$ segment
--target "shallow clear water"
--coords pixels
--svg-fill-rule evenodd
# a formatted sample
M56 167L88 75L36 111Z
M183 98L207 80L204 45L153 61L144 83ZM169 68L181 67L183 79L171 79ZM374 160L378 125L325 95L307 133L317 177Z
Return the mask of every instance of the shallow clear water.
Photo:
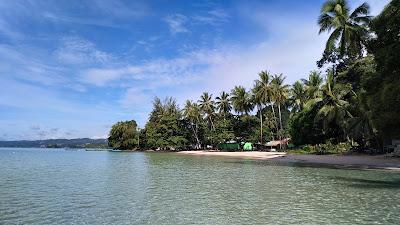
M69 151L50 149L0 149L0 224L400 224L400 173L376 171L349 170L330 168L318 168L304 165L280 164L271 162L215 157L184 156L171 153L136 153Z

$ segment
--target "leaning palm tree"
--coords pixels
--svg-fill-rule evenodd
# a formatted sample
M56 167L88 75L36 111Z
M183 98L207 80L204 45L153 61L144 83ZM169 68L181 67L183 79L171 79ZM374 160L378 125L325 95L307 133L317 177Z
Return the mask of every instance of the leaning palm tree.
M235 86L235 87L232 91L231 95L233 96L231 97L233 108L236 112L242 114L240 115L247 114L254 108L254 107L252 103L252 97L250 93L246 91L246 89L242 86Z
M189 122L192 129L192 131L197 143L196 142L197 147L200 147L201 145L198 135L198 127L200 116L200 111L199 106L195 103L189 100L187 100L183 111L183 115Z
M213 119L215 112L215 103L212 99L212 94L207 93L209 92L204 92L201 96L199 102L200 109L201 109L205 116L205 119L209 121L211 125L211 129L214 130L215 130L215 125L214 127Z
M364 3L358 7L350 14L348 4L346 0L327 0L321 9L321 14L318 20L318 23L320 27L319 33L332 31L327 41L325 51L327 53L333 52L335 48L339 49L339 56L342 57L346 56L353 57L362 56L363 47L368 34L368 25L371 18L369 15L369 4Z
M284 83L285 77L281 74L277 75L274 75L273 80L272 78L271 84L273 99L274 99L278 106L278 111L279 117L280 127L281 131L283 129L282 120L281 105L284 105L288 97L289 89L289 85L285 84Z
M229 114L232 108L231 103L231 101L229 97L229 94L224 91L219 95L221 96L216 97L216 102L218 111L223 117L225 121L226 115L228 115Z

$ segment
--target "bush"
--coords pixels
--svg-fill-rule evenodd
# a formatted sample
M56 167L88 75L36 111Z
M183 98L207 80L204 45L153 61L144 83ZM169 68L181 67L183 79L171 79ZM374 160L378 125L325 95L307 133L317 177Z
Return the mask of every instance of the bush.
M316 154L320 155L333 154L339 154L347 152L352 148L352 146L351 142L341 142L337 144L332 144L332 142L328 141L327 143L314 145L306 145L296 149L288 151L291 153L298 154Z

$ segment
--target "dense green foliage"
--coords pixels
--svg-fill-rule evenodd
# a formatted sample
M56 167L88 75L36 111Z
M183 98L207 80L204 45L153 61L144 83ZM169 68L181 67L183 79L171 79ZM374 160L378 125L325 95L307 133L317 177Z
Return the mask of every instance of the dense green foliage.
M381 149L386 141L400 137L400 0L392 0L381 14L374 18L369 15L369 6L365 3L351 11L346 0L329 0L322 6L319 20L320 32L330 32L321 60L317 62L318 67L328 68L325 73L317 70L311 71L307 78L296 82L290 86L285 83L285 76L281 74L272 74L267 71L261 71L251 90L241 86L235 86L230 92L223 91L215 99L211 93L204 92L197 101L188 100L181 110L175 100L169 97L162 101L157 97L154 101L149 120L141 134L142 148L174 150L191 148L195 149L211 147L215 148L219 144L230 141L242 142L247 141L263 144L271 140L291 138L293 144L299 146L314 145L300 151L322 154L329 153L339 153L352 148L360 150L371 148ZM111 130L110 134L124 137L122 124L116 124L122 128ZM132 140L128 142L132 146L138 143Z
M153 103L154 108L150 115L149 121L146 125L145 130L145 135L146 147L154 149L158 148L163 149L173 150L182 148L188 144L188 125L187 121L183 120L181 111L178 107L175 100L171 98L167 98L163 101L156 97Z
M109 147L120 150L131 150L137 147L138 147L138 134L136 121L132 120L131 121L127 121L119 122L112 126L112 127L109 134L108 143Z
M376 34L376 38L371 40L368 48L373 55L376 63L376 73L371 75L364 81L367 99L367 104L370 108L373 123L376 127L386 139L396 138L400 138L400 51L400 0L393 0L384 10L381 14L374 19L371 25L372 31Z

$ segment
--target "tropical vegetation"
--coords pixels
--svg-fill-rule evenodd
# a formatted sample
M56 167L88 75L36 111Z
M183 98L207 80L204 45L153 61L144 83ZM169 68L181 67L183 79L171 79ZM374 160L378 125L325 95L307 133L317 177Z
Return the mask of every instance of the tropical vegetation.
M392 0L377 17L369 16L369 6L365 2L351 11L346 0L328 0L322 7L318 23L321 33L325 32L330 33L324 51L315 69L308 74L308 78L297 81L292 85L287 84L283 74L274 74L266 70L260 72L251 89L239 85L216 96L206 91L196 100L187 100L181 110L175 99L168 97L164 100L155 98L149 120L139 135L136 130L136 123L117 123L110 132L109 144L114 148L132 148L139 146L144 149L178 150L185 149L215 148L218 144L230 141L241 142L246 141L264 145L269 141L289 138L294 146L306 146L305 150L323 154L334 148L337 153L352 149L362 151L371 149L380 150L393 139L400 138L400 0ZM138 135L143 139L140 145L135 140Z

